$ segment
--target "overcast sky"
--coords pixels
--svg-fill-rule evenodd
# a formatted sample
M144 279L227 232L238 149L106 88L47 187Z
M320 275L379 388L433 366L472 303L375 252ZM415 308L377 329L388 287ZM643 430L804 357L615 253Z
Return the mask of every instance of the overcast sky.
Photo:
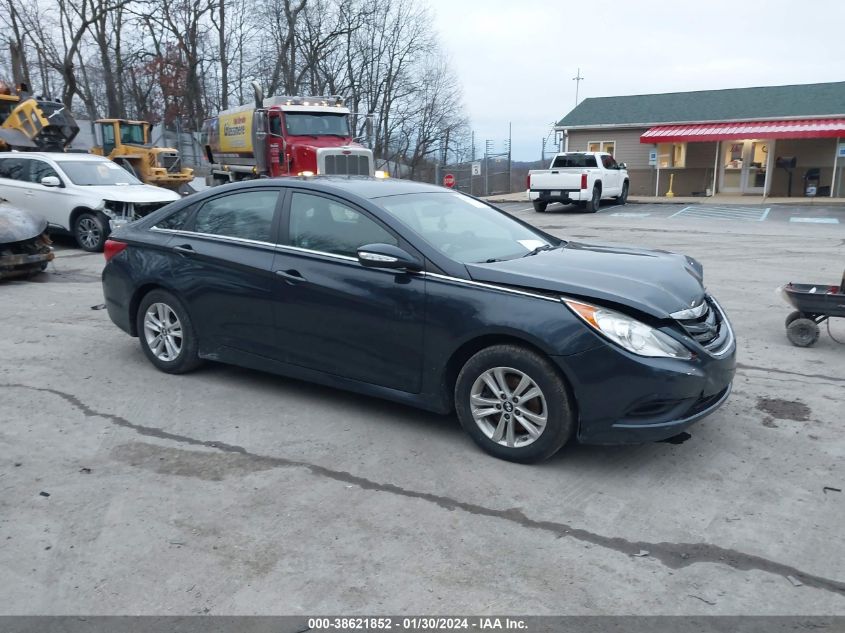
M483 153L484 139L506 140L509 120L513 122L513 151L515 160L539 160L541 140L553 124L574 107L576 70L581 67L579 101L586 97L838 81L845 81L845 43L842 36L845 20L845 0L768 0L630 1L612 0L575 2L571 0L430 0L441 41L464 89L464 100L476 134L476 146Z

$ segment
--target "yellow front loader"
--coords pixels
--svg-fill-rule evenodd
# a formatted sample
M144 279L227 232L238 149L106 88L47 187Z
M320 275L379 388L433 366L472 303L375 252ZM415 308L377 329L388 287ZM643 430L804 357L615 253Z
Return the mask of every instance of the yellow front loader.
M42 98L34 98L27 91L26 87L22 86L15 92L4 82L0 81L0 151L15 150L63 151L78 133L79 128L70 112L62 103Z
M95 121L98 131L97 136L101 139L103 144L92 148L91 153L108 157L147 184L155 185L175 190L193 180L193 169L182 167L178 150L171 148L154 147L150 140L150 123L143 121L135 121L119 119L103 119Z

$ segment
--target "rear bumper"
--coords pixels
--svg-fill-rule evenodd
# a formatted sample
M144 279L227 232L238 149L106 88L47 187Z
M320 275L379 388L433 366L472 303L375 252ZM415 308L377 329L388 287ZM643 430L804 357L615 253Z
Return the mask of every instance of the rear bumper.
M528 196L531 201L552 202L562 202L567 203L577 201L586 201L590 199L591 195L587 190L547 189L529 189Z
M587 444L631 444L664 440L677 434L716 411L729 397L735 372L735 342L730 350L721 357L697 356L690 360L639 357L608 344L572 356L552 357L569 379L576 400L579 420L578 440Z
M107 263L102 272L102 284L106 308L109 316L113 323L126 333L135 336L130 307L133 294L131 282L123 267L114 261L122 255L118 255L115 259Z

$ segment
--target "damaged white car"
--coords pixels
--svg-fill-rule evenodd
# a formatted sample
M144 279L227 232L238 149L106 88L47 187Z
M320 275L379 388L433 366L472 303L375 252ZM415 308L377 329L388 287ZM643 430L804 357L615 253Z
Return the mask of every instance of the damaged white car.
M181 197L176 192L143 183L119 165L104 157L80 153L66 153L14 152L0 155L0 195L16 207L38 214L46 219L51 231L58 230L72 234L81 248L87 251L101 251L110 232L118 226L137 219Z

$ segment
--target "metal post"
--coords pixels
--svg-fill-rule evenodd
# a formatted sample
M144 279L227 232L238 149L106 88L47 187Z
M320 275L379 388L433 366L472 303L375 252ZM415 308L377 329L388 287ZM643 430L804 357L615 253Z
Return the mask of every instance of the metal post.
M512 153L512 124L513 123L509 122L508 152L508 171L507 192L510 193L512 189L512 159L511 161Z
M485 195L489 195L489 157L488 159L489 147L490 142L488 139L485 144L484 167L484 189Z
M770 189L770 176L774 163L775 145L777 141L773 139L768 142L766 162L766 171L764 181L764 188L763 197L764 201L769 195Z
M833 198L834 194L836 181L839 147L840 138L838 137L836 138L834 158L833 171L832 179L830 189L830 195L829 197Z
M714 170L712 192L712 197L716 195L717 180L719 168L718 169L720 155L720 151L721 145L720 141L716 141L716 153L714 163Z

